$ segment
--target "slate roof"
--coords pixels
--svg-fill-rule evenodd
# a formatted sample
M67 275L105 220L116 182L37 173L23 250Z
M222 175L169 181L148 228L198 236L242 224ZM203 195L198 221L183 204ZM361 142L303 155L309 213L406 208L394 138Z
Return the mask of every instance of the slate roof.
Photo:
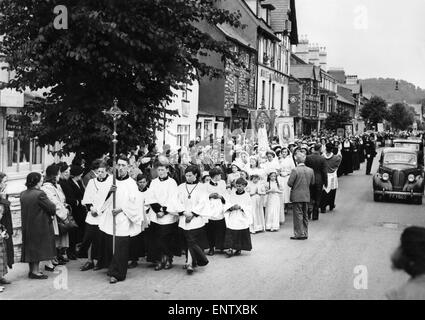
M321 73L317 74L317 70L315 66L310 64L306 64L304 65L292 65L290 69L291 73L292 76L298 79L310 79L318 81L320 80L320 74Z

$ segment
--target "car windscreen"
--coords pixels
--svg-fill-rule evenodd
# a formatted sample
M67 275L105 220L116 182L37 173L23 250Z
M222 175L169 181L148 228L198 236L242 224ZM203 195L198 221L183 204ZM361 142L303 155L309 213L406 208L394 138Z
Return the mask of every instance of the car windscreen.
M390 153L386 153L384 156L383 163L388 165L395 164L403 164L407 165L416 166L417 164L417 158L416 154L410 153L397 153L394 152Z
M399 148L407 148L412 150L419 151L420 149L420 145L415 143L402 143L396 142L395 144L394 142L394 147Z

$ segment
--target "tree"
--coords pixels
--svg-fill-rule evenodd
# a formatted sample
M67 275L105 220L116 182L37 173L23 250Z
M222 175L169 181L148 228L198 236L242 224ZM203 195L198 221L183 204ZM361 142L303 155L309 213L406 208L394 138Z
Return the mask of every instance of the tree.
M215 0L129 0L80 1L62 0L41 1L23 0L18 3L13 0L2 0L0 4L0 34L6 35L0 43L0 52L16 75L7 87L23 90L49 89L42 99L35 99L24 109L28 116L40 115L40 123L31 127L31 136L37 136L41 146L52 145L57 141L65 143L62 153L83 152L91 159L98 157L111 150L112 121L102 114L102 110L110 108L115 97L119 99L119 107L130 114L118 124L118 152L124 152L143 142L153 142L155 129L161 129L164 117L176 114L165 109L165 105L173 98L172 88L180 89L202 76L219 77L224 72L205 63L205 57L212 53L221 55L223 61L229 59L236 61L236 57L226 42L218 41L196 26L206 23L211 25L228 24L236 28L241 26L239 20L240 14L214 7ZM68 29L55 29L55 17L54 9L58 4L67 7Z
M343 124L349 123L352 121L352 117L350 115L348 111L343 111L340 107L339 109L338 107L337 112L333 112L329 113L327 119L326 119L324 124L326 129L329 130L338 130L336 129L341 128L345 125Z
M409 107L402 103L395 103L395 104L391 106L389 114L389 121L390 121L393 128L397 130L407 130L409 126L411 126L415 120L415 113L413 108Z
M388 118L388 109L387 102L382 98L377 96L373 96L363 107L360 112L361 117L365 120L366 125L368 129L370 129Z

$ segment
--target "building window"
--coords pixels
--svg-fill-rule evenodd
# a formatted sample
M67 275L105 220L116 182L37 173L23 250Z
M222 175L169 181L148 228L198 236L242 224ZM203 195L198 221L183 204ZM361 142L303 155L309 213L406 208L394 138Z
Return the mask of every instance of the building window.
M275 84L272 84L272 101L271 105L272 109L275 109Z
M37 139L32 139L19 137L16 131L7 131L7 166L11 168L16 166L17 171L30 170L32 165L38 165L42 164L43 160L43 150L38 144Z
M189 98L188 93L192 91L193 90L189 89L187 83L186 85L185 83L184 88L182 91L182 100L189 101Z
M325 98L325 95L321 95L320 98L321 96L320 103L320 111L323 112L325 111L325 100L326 102Z
M212 132L212 120L205 120L204 123L204 139L208 138L209 136Z
M239 78L237 75L234 80L234 102L235 104L239 104Z
M265 96L266 86L266 82L264 79L262 82L262 92L261 94L262 98L261 103L261 107L265 107Z
M177 125L177 145L181 147L187 147L189 144L190 126L188 125Z
M283 86L281 87L280 106L281 110L283 110L284 104L284 88Z

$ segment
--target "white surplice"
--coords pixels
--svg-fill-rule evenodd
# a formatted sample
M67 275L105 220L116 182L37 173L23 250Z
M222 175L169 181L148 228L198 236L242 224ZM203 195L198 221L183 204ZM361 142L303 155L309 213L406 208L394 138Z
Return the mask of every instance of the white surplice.
M115 219L116 227L116 236L134 236L141 232L141 227L143 220L143 209L140 205L139 200L139 191L136 183L132 178L128 177L122 181L117 179L116 184L117 188L116 195L116 208L120 208L124 211L116 215ZM101 217L99 225L100 230L110 235L113 235L113 216L112 212L113 204L113 196L110 195L101 210Z
M108 194L110 190L113 183L113 176L108 176L104 181L100 181L96 178L90 179L87 185L82 201L83 205L91 204L98 214L99 215L94 218L90 212L88 212L85 222L90 225L99 225L101 218L100 214L101 210L105 203Z
M146 205L149 205L157 203L164 207L171 208L174 206L174 202L178 189L176 181L172 178L168 177L167 179L162 181L158 178L154 179L151 183L146 195L145 202ZM149 211L149 217L150 221L161 225L165 225L172 224L178 221L179 217L175 213L177 212L171 212L167 214L162 217L158 217L152 208Z
M236 190L228 196L228 200L226 202L224 215L226 223L226 227L233 230L241 230L248 229L253 222L252 208L252 204L250 194L247 192L245 192L241 195L236 194ZM234 210L230 212L229 210L233 205L238 205L242 208L239 210Z

